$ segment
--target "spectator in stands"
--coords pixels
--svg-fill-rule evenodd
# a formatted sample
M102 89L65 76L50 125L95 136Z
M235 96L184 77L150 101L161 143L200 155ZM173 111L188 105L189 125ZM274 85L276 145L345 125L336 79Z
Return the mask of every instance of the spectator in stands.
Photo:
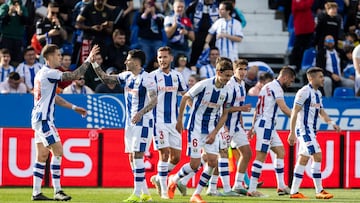
M325 12L321 13L317 16L317 20L315 32L315 45L317 46L317 50L323 48L325 36L329 35L333 36L333 37L335 41L335 47L337 47L337 42L340 38L339 34L340 34L342 27L342 20L340 15L338 15L337 11L338 7L336 2L327 2L325 5Z
M78 80L74 80L71 84L63 89L62 93L65 94L92 94L94 93L92 89L85 85L85 81L84 77L80 77Z
M10 55L13 56L12 59L15 65L18 65L23 59L21 54L18 54L23 52L24 46L23 42L25 34L25 26L27 23L28 11L26 7L22 5L22 2L18 0L9 0L8 2L1 5L0 8L1 27L0 34L1 32L0 48L6 48L10 51Z
M60 8L58 4L54 2L50 2L48 5L47 10L47 16L37 21L36 26L36 37L37 39L40 43L42 47L46 45L47 44L55 44L59 47L61 48L65 40L67 40L67 33L65 29L63 28L61 20L59 17L59 10Z
M214 23L209 30L209 33L206 38L205 41L204 49L208 48L211 40L215 34L216 40L216 47L218 47L220 51L220 56L229 58L233 61L238 59L239 55L238 50L238 45L243 38L241 23L235 19L231 16L234 9L232 3L229 1L225 1L220 3L219 10L219 14L220 18L216 21Z
M267 73L262 73L259 78L259 80L256 84L256 85L250 88L248 92L248 96L258 96L262 87L269 82L271 82L273 79L273 75L269 73L265 72Z
M350 32L350 30L354 30L356 29L355 24L356 26L355 20L356 22L356 14L359 2L358 0L349 0L348 3L346 10L347 10L346 15L346 19L344 27L344 31L346 32Z
M104 63L106 67L113 67L117 69L117 72L123 72L126 68L124 63L126 59L127 55L127 54L130 49L126 44L126 36L124 31L119 29L115 29L113 32L112 37L112 43L108 46L104 52L105 53L104 58L105 59Z
M84 33L81 51L80 58L80 62L83 62L86 58L89 52L92 45L97 43L100 47L102 55L104 55L104 50L106 50L106 46L110 40L113 29L113 23L112 10L105 6L105 0L95 0L90 4L86 5L82 11L81 11L76 20L76 28L81 29L85 32Z
M85 80L85 84L89 87L90 87L94 92L96 88L101 82L101 80L92 68L89 68L84 75ZM99 53L98 52L95 56L95 60L98 65L104 70L106 70L106 67L103 66L103 59L101 54Z
M65 72L72 71L71 68L71 63L72 63L71 59L71 55L67 54L62 54L61 66L57 67L56 69L60 70L61 72ZM72 81L62 81L58 82L58 87L61 90L65 88L71 84L72 84Z
M354 88L355 86L355 92L356 96L360 96L360 45L359 45L357 46L356 46L352 53L353 65L354 63L355 71L355 83Z
M24 51L24 62L20 63L17 67L16 72L18 72L22 81L24 82L27 88L27 92L32 92L34 85L34 79L36 74L41 68L43 64L39 63L36 59L36 54L34 48L30 46L28 46Z
M82 29L76 29L73 34L72 40L73 46L72 62L75 64L79 64L80 54L80 50L82 45L83 37L84 34ZM82 0L75 4L72 14L72 25L75 29L77 16L81 13L85 6L91 3L91 0Z
M249 62L248 65L248 70L245 78L244 79L247 92L251 87L255 86L261 74L265 73L269 73L272 75L274 75L274 73L270 66L265 63L261 61L256 61L252 62Z
M136 22L139 28L138 33L138 41L141 49L145 52L147 60L145 66L149 63L152 58L156 56L157 51L163 44L162 38L164 38L162 34L164 29L164 18L159 13L155 6L154 0L144 0L142 7L139 14L136 19Z
M15 68L11 65L10 64L11 58L10 51L8 49L4 48L0 50L0 82L4 82L10 73L15 71Z
M231 0L232 4L234 9L232 13L232 17L239 21L241 24L242 28L244 28L246 26L247 22L245 18L245 17L240 9L235 7L236 5L236 0Z
M97 86L95 90L96 93L107 93L111 94L124 93L124 89L120 84L116 83L105 83L107 84L102 83L98 85ZM119 73L117 69L113 67L108 67L110 68L106 69L106 74L111 75L117 75Z
M187 66L187 59L188 59L186 55L184 54L178 54L175 60L175 70L181 73L187 85L190 75L195 74L196 74L196 72L192 70L188 67Z
M166 35L168 39L167 46L171 47L174 57L180 54L184 54L188 58L190 58L190 49L188 44L188 40L193 41L195 40L195 36L190 19L185 15L185 5L184 0L174 0L173 8L174 12L171 16L166 16L164 20L164 24Z
M12 72L8 75L8 79L0 83L0 92L1 94L14 93L27 93L27 89L25 84L22 81L18 72Z
M190 76L187 83L188 83L188 89L192 88L195 84L201 80L200 76L197 74L194 74L190 75Z
M133 16L134 4L133 0L104 0L105 2L106 7L110 8L112 10L114 22L114 29L120 29L124 31L125 31L127 41L126 44L129 45L129 41L131 33L130 26L133 20Z
M311 8L315 0L304 0L300 1L296 0L292 0L292 12L294 24L295 40L293 48L290 57L290 64L296 66L296 70L297 72L301 69L301 65L303 54L305 50L311 47L313 40L313 36L315 28L315 23Z
M151 71L155 70L159 68L158 60L157 62L157 56L154 57L154 58L150 60L149 65L148 63L145 69L146 72L153 72Z
M324 77L325 81L324 90L324 95L328 97L332 96L333 90L336 87L342 86L343 87L347 87L354 88L354 82L350 79L344 78L342 75L341 67L340 65L341 63L338 51L335 48L335 41L333 36L327 34L324 41L324 47L318 51L316 59L316 65L324 70Z
M206 65L203 65L199 70L199 74L201 79L210 78L214 76L215 76L216 68L216 61L219 56L220 56L219 49L216 47L212 47L211 49L210 47L209 59L210 63Z
M191 19L194 29L195 35L195 39L192 44L191 56L189 62L190 66L194 66L202 52L205 43L205 39L208 33L208 31L211 26L219 17L218 4L216 0L200 0L198 1L193 1L190 5L186 10L186 15ZM215 38L209 42L210 47L213 47L215 44Z

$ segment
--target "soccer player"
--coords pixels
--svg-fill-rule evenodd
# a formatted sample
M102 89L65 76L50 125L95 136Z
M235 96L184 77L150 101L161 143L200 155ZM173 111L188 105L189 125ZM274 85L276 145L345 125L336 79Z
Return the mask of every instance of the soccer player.
M207 183L213 172L213 170L217 165L217 161L219 150L219 139L218 134L220 129L222 128L226 121L230 106L231 96L231 92L229 88L226 84L233 75L233 69L232 62L229 58L221 57L217 59L216 68L216 76L212 78L206 79L199 82L188 91L183 97L181 101L176 128L181 134L183 127L183 116L185 107L188 103L192 104L190 118L188 126L188 136L190 163L185 164L179 171L177 174L169 178L169 185L168 194L170 199L174 198L174 194L176 189L176 184L179 179L190 173L195 171L199 168L201 161L201 150L203 150L207 158L207 164L204 169L197 187L190 200L192 202L204 202L201 197L200 194L203 188Z
M129 51L125 63L127 69L128 70L117 75L108 75L98 66L93 66L96 73L102 80L106 84L111 84L120 83L124 85L126 108L125 143L125 152L129 154L129 158L133 173L134 173L134 192L130 197L124 200L124 202L140 202L152 201L146 182L145 177L144 152L148 151L149 149L153 131L153 116L152 109L156 106L157 102L156 84L153 78L151 78L150 74L144 71L142 66L144 65L146 57L144 52L140 50L135 49Z
M61 54L59 48L53 44L47 44L42 51L42 55L45 60L45 64L36 75L34 81L34 106L32 113L31 123L35 133L34 132L36 147L36 161L33 170L33 187L32 200L52 200L41 193L41 185L45 170L46 161L51 151L52 154L50 170L52 175L52 184L54 188L54 200L66 201L72 198L61 190L60 180L61 164L63 149L59 134L58 133L54 124L54 111L55 103L63 107L71 109L82 115L83 117L87 114L86 109L77 106L68 102L56 94L57 82L62 81L74 80L83 76L90 64L94 62L94 55L99 51L99 47L96 44L92 49L86 61L78 68L73 72L62 72L54 68L60 66L61 60Z
M278 106L284 114L290 117L291 111L284 101L284 93L283 88L289 87L295 79L295 73L293 69L285 66L281 70L278 78L266 84L261 90L258 97L259 98L257 104L254 115L253 127L249 130L251 136L254 128L256 132L256 157L253 163L251 171L252 171L248 192L248 196L257 197L263 197L266 196L256 190L258 179L261 173L263 163L265 160L266 156L270 149L276 154L276 160L274 161L277 183L277 191L278 195L290 194L290 190L284 180L284 158L285 152L283 144L275 129L275 122L277 115Z
M244 104L246 93L245 84L243 80L246 74L248 61L244 59L238 59L233 64L234 75L226 85L230 87L232 95L231 106L229 110L228 118L225 124L224 129L220 134L220 150L217 170L214 171L214 173L210 179L210 183L207 192L208 195L222 196L239 196L239 194L246 194L247 192L243 187L244 174L251 157L251 151L247 137L243 127L242 116L241 111L249 112L251 109L251 104ZM238 171L236 174L235 184L233 190L231 189L230 184L228 153L228 148L230 145L230 141L234 148L238 149L242 156L239 161ZM217 192L218 173L222 181L224 193Z
M172 70L170 65L173 60L173 58L170 47L164 46L166 47L160 47L157 52L157 58L160 68L151 72L151 76L155 81L157 85L157 91L158 99L163 102L158 103L154 111L155 122L154 133L155 149L159 149L159 159L157 167L158 172L157 176L152 176L151 181L156 187L162 199L168 199L167 188L167 178L168 174L176 165L179 162L181 154L182 144L181 134L176 130L177 114L177 95L180 94L184 95L187 90L186 82L178 71Z
M352 53L352 57L355 70L355 94L356 96L360 96L360 45L357 45L353 51Z
M318 87L324 86L324 78L323 69L316 67L314 67L309 69L306 73L309 84L300 89L296 94L290 120L290 132L288 137L288 141L291 146L295 144L297 138L299 142L299 151L298 153L299 157L294 169L294 175L290 194L290 198L301 198L299 199L308 198L298 191L301 183L306 165L311 157L313 161L311 165L311 170L316 192L316 199L328 199L333 198L333 195L325 191L322 186L321 169L321 165L322 155L320 146L316 138L316 132L317 120L319 116L330 125L338 132L340 132L340 128L330 118L324 110L322 102L322 95Z

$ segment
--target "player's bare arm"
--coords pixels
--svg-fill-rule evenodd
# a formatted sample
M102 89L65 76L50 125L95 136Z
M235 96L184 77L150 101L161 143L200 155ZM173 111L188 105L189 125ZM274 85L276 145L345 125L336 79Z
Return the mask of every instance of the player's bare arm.
M277 99L276 102L279 107L284 114L289 117L291 116L291 110L286 104L283 98L279 99Z
M135 115L132 119L132 123L136 123L140 121L144 114L148 113L150 111L156 106L157 102L157 94L155 90L149 90L148 92L149 102L145 107L135 114Z
M176 129L179 133L182 133L183 127L183 118L184 112L186 105L190 103L192 104L192 101L191 96L187 93L183 95L179 108L179 112L177 120Z
M100 47L98 45L94 45L89 55L87 60L78 68L75 71L71 72L64 72L62 75L62 81L70 81L78 79L84 75L91 63L95 63L95 58L94 56L100 51Z
M331 119L328 115L323 108L321 108L319 113L321 118L327 123L333 127L335 131L336 130L338 132L342 131L341 130L339 126L333 121Z
M243 112L250 112L251 110L251 104L246 104L242 106L236 106L230 107L229 111L230 113L242 111Z
M119 84L118 76L116 75L109 75L104 72L100 66L93 66L93 68L96 74L99 76L103 83L108 84Z
M76 112L82 115L83 117L87 115L87 113L86 109L85 109L81 107L79 107L65 100L65 99L58 95L56 95L55 99L55 103L60 106L67 108L72 109Z
M223 127L228 117L229 110L230 108L230 104L226 104L226 106L224 106L221 116L219 120L219 121L216 126L210 133L207 137L206 142L206 144L212 144L215 140L216 136L221 128Z
M302 108L303 107L295 103L295 106L293 107L290 119L290 131L288 137L288 142L290 146L292 146L294 145L296 141L295 128L298 112L300 112Z

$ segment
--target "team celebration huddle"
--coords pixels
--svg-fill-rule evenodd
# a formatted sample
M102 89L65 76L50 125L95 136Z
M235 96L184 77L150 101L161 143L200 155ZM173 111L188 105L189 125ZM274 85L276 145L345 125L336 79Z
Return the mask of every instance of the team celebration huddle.
M59 61L60 52L56 45L47 45L43 51L46 64L36 76L34 93L35 105L32 115L32 123L36 138L37 161L34 167L34 183L33 200L48 200L41 192L41 183L47 156L52 152L51 169L56 200L68 200L72 198L61 190L59 173L61 162L62 146L53 123L53 113L54 103L71 109L86 117L86 110L70 103L53 93L57 81L75 80L83 75L87 68L91 67L105 84L119 83L124 86L126 107L126 120L124 142L134 177L134 192L123 202L146 202L152 200L145 177L144 156L153 140L154 147L159 153L156 176L151 177L151 181L156 187L161 199L176 199L176 189L180 191L181 195L187 195L187 182L198 172L202 171L194 193L191 195L190 202L205 202L201 196L202 189L208 185L206 194L212 196L237 196L264 197L268 196L257 190L262 167L269 150L275 153L274 163L277 183L277 194L299 199L308 198L299 191L307 161L312 158L311 171L317 199L330 199L334 196L324 190L320 171L322 155L316 136L316 124L319 116L337 131L341 130L330 118L324 110L320 88L325 83L322 69L315 67L309 69L306 74L309 83L297 92L292 109L287 106L284 100L284 88L289 87L295 79L295 71L289 67L283 67L277 77L263 86L259 93L251 129L244 129L242 112L250 112L253 107L246 103L246 93L244 80L249 63L244 59L231 60L225 57L217 57L215 68L215 76L198 82L189 90L181 73L171 68L173 57L171 48L164 46L157 50L158 69L149 73L143 70L146 57L142 50L135 49L129 51L125 63L127 70L117 75L106 74L93 58L100 50L99 46L95 45L84 63L76 71L63 73L53 69ZM293 181L290 189L284 179L284 144L294 145L297 141L299 145L298 159L294 169ZM278 107L290 120L290 132L288 136L288 143L283 143L275 129ZM230 182L228 152L229 146L240 153L234 184ZM182 149L186 151L191 160L176 171L172 171L179 162ZM187 137L182 137L184 126L184 111L190 107L190 116L186 126ZM249 140L256 137L256 154L252 155ZM223 186L223 192L217 191L217 183L219 175ZM250 182L245 184L248 166L251 167ZM177 95L183 95L180 104L177 103ZM182 146L182 139L187 139L188 146ZM256 156L253 163L249 163L252 156Z
M259 94L255 110L252 128L246 133L243 125L241 112L249 112L252 108L250 104L245 103L246 93L243 79L246 74L248 65L246 60L240 59L233 61L225 57L218 57L215 66L216 73L214 77L202 80L188 90L182 75L170 67L173 57L170 47L160 47L157 52L159 68L151 73L147 73L141 69L145 56L143 52L139 50L130 51L126 60L127 71L116 76L106 74L98 67L94 69L104 82L117 82L124 83L127 110L128 114L125 131L125 143L134 175L134 192L125 202L152 201L145 178L144 153L149 149L152 138L154 142L154 147L159 153L159 158L156 176L151 177L151 182L156 186L158 193L162 199L176 199L176 190L179 189L181 195L186 195L188 180L202 170L201 175L194 192L191 196L190 202L205 202L201 196L202 189L208 185L207 195L222 196L238 196L245 195L253 197L267 197L257 190L258 180L261 174L262 166L270 149L276 154L275 167L278 195L288 195L292 198L307 198L299 190L306 164L312 158L311 170L316 192L316 199L331 199L333 195L325 191L322 186L321 171L321 150L316 139L316 123L319 116L326 122L332 125L335 130L340 131L339 127L331 120L324 110L322 103L322 95L319 89L324 83L324 77L322 69L314 67L309 69L306 73L309 83L299 90L296 95L293 108L289 108L284 101L284 88L289 87L295 79L295 71L288 67L283 67L277 78L264 85ZM290 132L288 138L289 145L294 145L298 139L299 147L299 157L295 166L292 187L288 187L284 180L284 145L275 129L278 106L285 115L290 117ZM228 156L228 147L238 150L240 154L234 183L230 183ZM181 146L184 127L184 111L190 107L190 117L186 127L188 146ZM172 171L180 159L181 150L187 150L187 154L190 158L190 162L185 164L177 171ZM256 136L256 151L254 163L249 163L252 155L248 140ZM245 188L244 179L249 164L251 168L250 184ZM223 192L219 192L216 187L219 175L223 186ZM176 96L180 93L182 98L178 108Z

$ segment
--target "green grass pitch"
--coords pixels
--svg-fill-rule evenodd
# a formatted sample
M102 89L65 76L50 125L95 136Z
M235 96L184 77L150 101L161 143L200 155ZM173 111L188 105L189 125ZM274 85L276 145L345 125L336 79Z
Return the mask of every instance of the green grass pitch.
M251 203L256 202L276 203L285 202L303 202L307 203L314 202L360 202L360 189L327 189L328 192L334 194L334 198L329 200L315 200L314 189L301 189L301 192L305 195L309 197L309 199L303 200L298 200L290 199L289 196L278 196L275 189L271 188L260 188L259 191L270 196L265 198L256 198L243 196L241 197L210 197L205 195L205 188L202 195L203 199L208 202L220 203L249 202ZM131 188L82 188L73 187L69 188L62 188L66 193L72 196L72 200L69 202L86 203L120 203L132 193L133 189ZM16 203L31 202L31 198L32 188L28 187L24 188L22 187L0 187L0 203ZM150 189L153 198L153 202L173 202L171 203L189 202L190 197L189 195L184 197L180 195L179 191L177 191L174 200L162 200L156 192L155 189ZM52 197L53 193L52 188L43 188L43 193L49 197ZM192 193L195 189L189 189L188 194Z

